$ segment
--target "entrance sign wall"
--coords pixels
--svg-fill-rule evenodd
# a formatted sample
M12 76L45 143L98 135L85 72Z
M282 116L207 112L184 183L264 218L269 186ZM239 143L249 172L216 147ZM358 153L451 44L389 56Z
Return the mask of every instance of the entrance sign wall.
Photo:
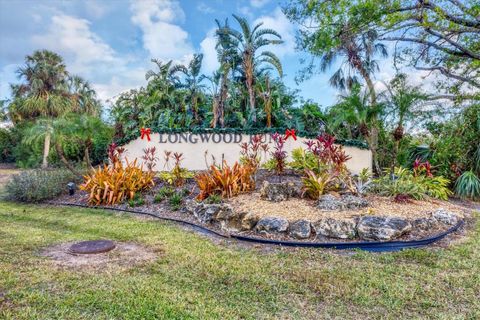
M159 171L165 170L165 162L163 158L164 151L178 152L183 154L182 167L191 170L203 170L207 169L207 163L212 164L212 158L218 164L224 159L230 165L239 160L241 148L239 144L243 142L249 142L253 135L237 133L188 133L154 133L150 134L150 140L139 137L123 146L125 149L125 157L130 161L136 158L141 164L141 158L144 154L143 150L147 148L156 147L158 160L155 169ZM346 164L349 170L353 173L358 173L364 168L369 168L371 171L372 156L370 151L368 150L350 146L343 146L345 153L351 157ZM289 154L289 161L291 159L290 155L292 150L300 147L305 148L304 142L311 139L299 137L295 140L290 138L286 141L284 150ZM270 149L273 149L273 142L270 134L262 134L264 141L269 144ZM266 158L271 158L268 154Z

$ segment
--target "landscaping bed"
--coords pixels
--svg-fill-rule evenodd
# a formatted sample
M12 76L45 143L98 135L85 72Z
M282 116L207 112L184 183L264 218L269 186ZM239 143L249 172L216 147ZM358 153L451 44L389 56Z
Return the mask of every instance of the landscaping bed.
M232 234L278 240L294 241L323 242L413 240L429 237L445 231L469 214L464 207L448 201L434 199L426 201L411 200L405 203L394 202L391 198L370 194L362 197L334 192L324 195L319 201L301 197L300 177L292 172L282 177L280 182L278 177L261 169L257 175L256 187L253 192L244 193L232 198L220 200L216 204L194 200L198 190L194 179L187 179L182 187L174 188L159 178L155 178L155 186L143 194L141 203L127 202L105 206L113 209L130 210L152 214L161 218L180 220L203 226L227 236ZM270 201L261 195L266 187L279 184L291 186L292 196L282 201ZM79 190L74 196L64 195L50 201L54 203L88 205L88 193ZM182 195L180 204L174 208L167 197L159 202L156 198L159 193L167 189ZM327 208L343 202L345 198L355 200L353 207ZM326 209L321 204L325 198L328 204Z

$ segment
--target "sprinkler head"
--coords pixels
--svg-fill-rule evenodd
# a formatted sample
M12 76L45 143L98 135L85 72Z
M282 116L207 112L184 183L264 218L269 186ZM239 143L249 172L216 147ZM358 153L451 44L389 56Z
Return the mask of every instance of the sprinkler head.
M69 193L70 196L73 196L75 193L76 186L74 182L69 182L67 185L67 186Z

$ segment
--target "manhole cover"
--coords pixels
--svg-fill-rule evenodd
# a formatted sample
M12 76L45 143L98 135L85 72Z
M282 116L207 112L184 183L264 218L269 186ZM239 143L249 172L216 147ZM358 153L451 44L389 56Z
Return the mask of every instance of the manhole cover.
M69 251L76 254L93 254L104 253L112 250L116 247L113 241L107 240L95 240L91 241L85 241L76 243L70 246Z

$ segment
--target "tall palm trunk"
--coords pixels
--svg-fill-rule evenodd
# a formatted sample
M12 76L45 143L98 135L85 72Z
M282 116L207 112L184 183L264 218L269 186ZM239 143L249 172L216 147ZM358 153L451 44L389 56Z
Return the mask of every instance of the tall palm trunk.
M245 82L249 97L249 103L251 119L254 124L256 122L255 103L255 94L253 85L254 79L254 74L253 57L249 49L244 52L244 61L243 61L245 73Z
M81 175L75 168L66 158L64 154L63 150L60 144L59 143L55 143L55 148L57 153L60 158L60 159L64 164L74 175L79 176Z
M45 135L44 144L43 156L41 168L44 169L48 168L48 159L50 148L51 140L51 136L50 129L51 128L47 127L47 131Z
M90 149L92 145L92 143L91 139L88 139L85 143L85 145L84 156L87 167L87 168L92 169L93 169L93 167L91 163L90 154Z
M350 62L358 71L361 75L365 81L369 90L371 101L371 107L374 108L377 102L377 99L373 82L369 74L365 68L360 57L357 53L358 51L356 47L352 47L348 49L350 58ZM370 133L369 144L373 159L373 168L376 174L381 175L381 169L379 165L377 149L378 149L378 119L375 117L372 121Z
M198 103L198 97L196 93L193 93L192 96L192 102L191 100L192 106L192 110L194 114L194 118L196 123L200 122L199 121Z

